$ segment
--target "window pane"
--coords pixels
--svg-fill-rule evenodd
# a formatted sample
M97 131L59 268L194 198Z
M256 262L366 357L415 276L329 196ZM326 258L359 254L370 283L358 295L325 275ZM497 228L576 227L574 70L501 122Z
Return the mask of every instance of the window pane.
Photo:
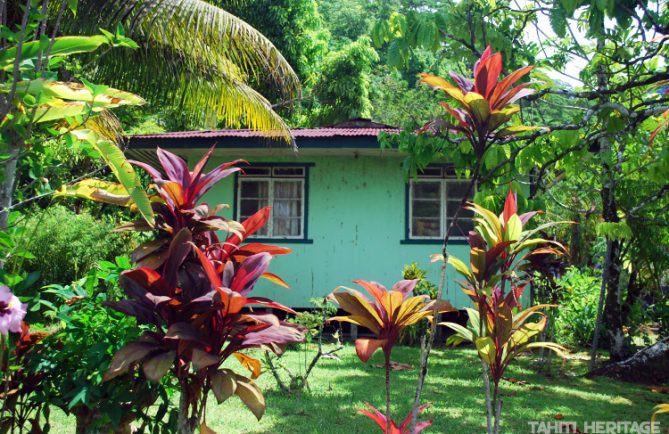
M425 218L414 218L412 221L412 236L417 237L440 237L440 218L433 219Z
M447 183L447 196L449 200L461 200L464 196L469 186L470 181L466 180L460 181L453 181L449 180ZM471 198L474 194L469 194Z
M273 236L276 237L286 236L289 237L296 237L301 235L301 220L297 218L280 218L275 216L273 220Z
M302 181L295 181L275 180L274 183L274 198L276 199L280 198L281 199L285 198L290 199L301 199L302 193Z
M422 200L414 199L412 207L412 216L415 218L426 217L433 218L437 218L437 219L441 217L441 205L440 201L436 200Z
M248 167L243 169L244 173L241 174L241 176L270 176L271 172L271 169L267 167Z
M262 208L268 206L268 201L265 199L240 199L240 218L244 219L252 215L258 211Z
M304 167L276 167L273 171L273 176L281 176L300 177L304 177Z
M442 168L440 167L427 167L421 171L419 175L419 176L434 177L441 177L442 175Z
M460 206L460 200L454 201L450 201L450 199L447 203L447 215L450 219L451 218L456 215L455 214ZM471 211L469 211L465 209L464 209L460 211L459 217L461 218L467 216L471 216Z
M267 199L269 195L269 181L259 181L245 180L240 182L240 199L249 198L258 198Z
M430 182L420 181L418 182L414 182L412 189L413 195L414 198L431 199L439 199L441 194L441 182Z
M302 215L302 204L301 200L275 199L273 205L272 211L274 216L280 218L300 218Z
M452 232L452 236L457 237L468 237L470 231L474 229L474 224L471 218L459 218ZM450 225L452 219L448 219L447 225Z

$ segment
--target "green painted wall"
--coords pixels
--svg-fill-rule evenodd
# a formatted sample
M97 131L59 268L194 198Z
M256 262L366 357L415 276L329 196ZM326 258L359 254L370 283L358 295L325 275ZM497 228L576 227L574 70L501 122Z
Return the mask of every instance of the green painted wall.
M245 158L252 163L304 162L315 164L309 170L308 237L313 240L313 244L282 243L278 241L272 244L287 246L295 250L289 255L275 257L269 270L280 276L290 285L290 289L279 287L263 279L256 288L255 293L293 307L309 307L310 298L325 296L339 285L351 286L354 279L374 280L389 287L399 279L404 265L416 261L420 267L428 270L428 278L437 284L439 276L439 264L429 264L429 255L441 251L440 243L429 245L413 245L399 244L405 238L405 183L400 158L396 156L282 156L253 158L235 154L221 154L219 150L211 165L237 158ZM212 189L205 199L211 205L219 203L233 204L234 177L229 177ZM444 297L460 308L471 305L465 297L452 279L454 272L449 268L449 279ZM449 252L464 260L468 260L468 246L460 244L451 246ZM225 212L232 219L232 207Z

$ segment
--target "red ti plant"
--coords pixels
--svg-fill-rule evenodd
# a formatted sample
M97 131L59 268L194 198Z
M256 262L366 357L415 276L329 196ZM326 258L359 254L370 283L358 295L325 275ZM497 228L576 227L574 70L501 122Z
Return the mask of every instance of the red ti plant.
M507 367L519 354L535 348L547 348L560 354L567 350L552 342L532 342L531 340L547 326L547 318L540 310L553 305L538 305L522 310L520 298L530 279L520 267L530 255L550 253L560 255L566 252L564 247L555 241L534 237L539 231L557 223L548 223L531 230L525 230L524 225L538 212L530 212L518 216L516 197L510 186L502 214L498 216L491 211L471 202L468 207L476 214L477 228L469 234L470 252L470 266L450 255L447 260L465 279L460 284L464 292L474 303L475 309L469 309L469 328L452 323L443 323L457 333L450 341L456 344L465 340L474 343L483 366L487 412L488 432L498 434L500 428L502 403L498 393L500 381ZM492 379L492 399L490 395L490 379ZM443 260L441 254L432 259Z
M425 319L432 320L434 313L453 311L454 309L449 302L442 300L430 300L428 295L410 296L418 280L403 280L395 283L390 290L375 282L356 280L355 283L363 287L372 298L367 297L355 289L342 287L341 291L336 290L330 295L348 315L331 318L331 321L347 322L367 329L376 337L371 339L360 338L355 341L356 353L362 362L366 363L374 352L380 348L384 351L386 396L386 415L382 415L372 407L374 414L365 410L359 411L368 416L381 426L385 434L406 433L412 414L402 423L402 431L400 431L390 415L390 387L391 355L392 349L404 329ZM432 422L421 422L421 430L430 425ZM415 432L419 432L417 424ZM419 411L426 407L422 406Z
M423 131L439 129L443 126L452 131L464 134L472 145L478 158L482 157L489 144L495 139L517 134L535 128L527 126L513 126L500 128L520 110L518 106L512 105L515 101L532 94L535 90L528 88L530 81L513 87L513 85L532 70L534 66L527 66L511 73L498 82L502 69L502 53L493 53L489 45L474 66L474 76L472 81L453 71L449 73L456 85L443 78L425 73L421 74L421 82L441 91L458 102L460 107L453 107L446 102L439 102L455 119L455 123L439 121L434 121L423 127Z
M262 276L284 285L281 279L266 271L273 255L288 253L289 249L253 243L241 247L243 240L264 225L269 217L269 208L263 209L240 224L216 215L222 206L211 208L199 201L204 193L218 181L240 169L233 166L235 162L223 164L206 174L202 172L213 149L190 171L185 162L174 154L158 149L158 156L166 176L145 163L134 162L148 171L155 181L158 194L153 200L158 236L133 251L133 258L139 267L123 273L119 282L129 298L107 304L111 307L136 318L138 323L150 327L139 340L128 344L116 353L105 376L105 382L124 373L133 365L140 364L148 380L159 381L169 372L177 378L181 388L179 430L181 434L192 433L199 426L200 432L212 432L204 419L208 394L211 389L219 403L236 394L259 420L266 408L261 391L252 380L260 376L260 362L241 351L251 348L264 348L280 353L285 345L303 341L303 330L298 326L281 321L273 314L251 312L249 306L264 306L295 313L290 309L266 298L250 296L255 285ZM252 372L250 379L221 366L231 355ZM123 229L151 230L146 221L140 220L127 225ZM216 234L217 230L228 231L228 238L222 244Z

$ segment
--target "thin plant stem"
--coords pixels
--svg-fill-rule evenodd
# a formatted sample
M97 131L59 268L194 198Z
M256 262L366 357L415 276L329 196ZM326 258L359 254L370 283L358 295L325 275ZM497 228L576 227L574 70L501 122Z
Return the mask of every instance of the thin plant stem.
M443 290L445 286L447 263L447 250L449 239L454 228L459 220L460 214L479 179L484 153L482 153L479 157L472 173L470 181L467 190L460 203L443 239L442 249L443 261L440 272L440 279L437 294L437 299L441 299L443 295ZM427 337L426 344L422 349L420 371L419 373L411 416L410 432L414 432L416 427L418 409L420 405L422 392L428 368L429 356L434 343L437 327L439 311L434 310L428 338Z
M390 353L386 354L384 351L385 361L385 375L386 397L386 433L390 434L391 416L390 406L391 402L390 393L391 393L390 380Z

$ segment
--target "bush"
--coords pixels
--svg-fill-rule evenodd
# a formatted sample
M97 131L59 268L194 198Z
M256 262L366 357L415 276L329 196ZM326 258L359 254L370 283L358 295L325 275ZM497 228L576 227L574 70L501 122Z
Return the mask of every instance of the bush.
M122 347L140 335L135 319L105 307L104 302L109 300L108 294L98 288L92 291L86 289L103 280L92 274L80 281L67 285L53 285L47 290L58 298L59 302L45 316L58 320L58 327L36 345L26 368L40 380L39 391L35 398L46 406L58 407L63 411L76 417L77 433L107 432L125 432L131 422L138 421L150 432L174 432L177 415L172 409L170 398L172 392L166 383L151 383L136 367L114 381L104 382L103 375L111 363L114 354ZM157 412L158 416L149 416L148 409Z
M416 262L404 266L402 273L403 279L411 280L415 279L419 280L413 292L414 295L426 295L433 299L437 299L438 287L426 279L426 271L420 268ZM419 345L422 336L429 331L429 324L427 320L423 321L405 328L399 339L400 345Z
M88 270L99 260L113 261L115 257L128 251L132 240L129 235L111 232L115 225L110 219L100 220L85 212L78 214L62 206L58 205L33 213L26 221L23 244L29 253L26 258L17 258L11 266L28 271L38 271L40 275L40 284L68 284L85 276Z
M601 276L595 270L588 268L581 269L571 266L557 281L560 297L560 304L555 317L555 340L564 345L575 347L589 346L592 342L596 320L601 286Z

